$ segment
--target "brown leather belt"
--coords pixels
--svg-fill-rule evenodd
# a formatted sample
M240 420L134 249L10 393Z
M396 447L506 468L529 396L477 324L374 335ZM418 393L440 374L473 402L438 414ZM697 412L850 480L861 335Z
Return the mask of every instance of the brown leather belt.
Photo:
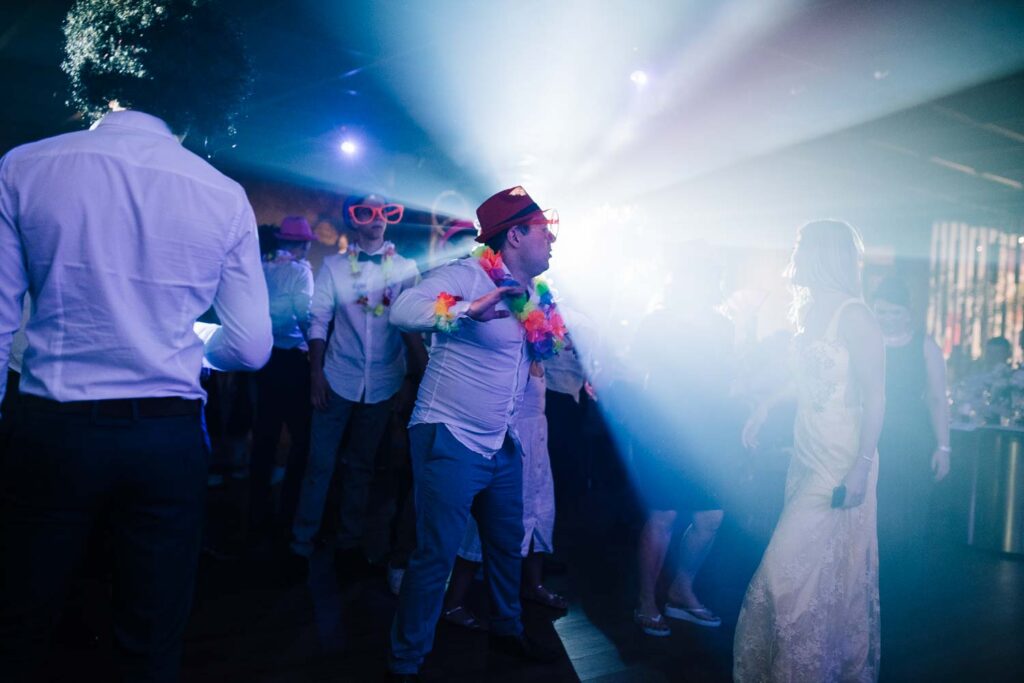
M180 397L168 397L61 402L23 393L20 397L21 405L26 408L53 413L87 415L98 417L126 419L198 415L202 408L202 401L198 399L187 399Z

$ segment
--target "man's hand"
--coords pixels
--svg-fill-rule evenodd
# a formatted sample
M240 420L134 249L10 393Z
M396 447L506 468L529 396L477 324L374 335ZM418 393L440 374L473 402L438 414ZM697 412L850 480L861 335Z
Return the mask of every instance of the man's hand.
M325 410L328 404L329 390L329 386L322 368L312 370L311 375L311 402L314 408L321 411Z
M496 305L500 302L505 295L512 296L519 296L525 294L525 287L514 287L506 286L497 288L473 301L468 308L466 313L468 317L479 322L485 322L496 319L509 317L510 313L508 310L495 310Z

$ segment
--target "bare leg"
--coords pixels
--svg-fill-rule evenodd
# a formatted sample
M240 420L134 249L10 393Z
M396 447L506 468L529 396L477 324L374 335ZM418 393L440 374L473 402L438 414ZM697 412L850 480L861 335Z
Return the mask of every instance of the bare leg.
M711 548L723 518L723 510L707 510L693 513L693 520L681 539L679 570L668 591L669 600L686 608L698 608L703 605L693 592L693 583Z
M667 549L671 540L673 526L677 515L676 511L651 511L647 521L641 531L638 548L639 592L637 600L637 610L641 615L652 616L660 614L656 600L656 587L658 577L662 570Z

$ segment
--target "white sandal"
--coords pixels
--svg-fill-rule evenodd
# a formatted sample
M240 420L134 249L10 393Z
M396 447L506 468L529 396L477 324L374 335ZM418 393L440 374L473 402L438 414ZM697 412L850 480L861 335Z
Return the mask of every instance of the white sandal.
M686 621L702 626L715 628L721 625L721 619L706 607L689 608L668 602L665 606L665 615L674 619Z
M671 630L663 614L659 613L655 616L649 616L642 613L638 609L633 612L634 623L647 635L655 637L664 637L671 635Z

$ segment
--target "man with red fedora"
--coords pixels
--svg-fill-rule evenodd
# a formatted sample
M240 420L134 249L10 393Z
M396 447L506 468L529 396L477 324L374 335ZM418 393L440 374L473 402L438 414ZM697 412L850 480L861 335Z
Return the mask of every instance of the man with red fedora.
M295 508L309 446L309 422L310 418L309 387L308 335L310 323L310 306L314 288L312 269L306 258L311 243L315 237L305 216L287 216L275 232L276 248L273 257L263 263L263 272L267 283L273 336L273 347L270 360L256 376L257 405L250 473L250 517L249 532L252 542L264 538L273 520L271 482L275 455L282 425L287 425L291 443L285 482L281 498L281 529L287 529Z
M476 239L484 244L469 258L459 259L432 271L420 284L402 293L393 306L391 322L408 331L435 332L430 358L420 388L409 431L413 465L417 521L417 546L404 576L391 635L389 667L395 678L413 680L432 644L447 579L472 512L478 523L484 554L484 570L491 600L490 641L492 649L529 660L550 661L558 654L524 635L520 615L521 542L523 538L521 453L515 423L532 364L550 356L564 345L564 329L546 286L532 281L548 268L557 220L551 211L543 211L521 186L494 194L476 209L481 231Z

